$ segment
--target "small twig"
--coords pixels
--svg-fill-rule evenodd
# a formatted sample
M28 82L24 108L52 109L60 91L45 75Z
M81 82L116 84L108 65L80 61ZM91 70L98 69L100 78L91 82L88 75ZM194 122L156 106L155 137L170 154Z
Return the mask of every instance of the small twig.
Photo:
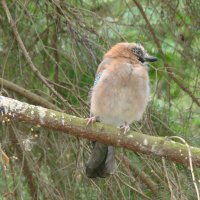
M16 135L15 131L13 127L9 127L9 131L11 139L10 141L12 142L13 146L15 146L17 154L19 158L19 159L22 163L22 167L24 175L27 179L27 183L29 187L30 193L33 200L34 200L38 199L37 186L37 185L34 178L33 174L28 163L28 159L24 156L24 153L22 148L21 145L18 145L19 141Z
M9 165L10 163L10 160L6 153L1 149L1 143L0 146L0 161L3 160L8 168Z
M172 164L174 169L174 173L178 186L178 190L177 188L178 192L178 197L179 199L183 199L182 192L181 184L180 181L177 170L175 163Z
M189 161L189 167L191 168L189 168L191 172L192 179L196 193L197 197L197 200L200 200L200 196L199 191L195 177L194 172L192 158L191 148L188 144L183 138L176 136L172 136L168 138L173 139L177 139L179 140L186 145L188 151Z
M156 195L157 195L158 191L158 189L155 183L148 177L144 171L140 171L137 167L132 165L129 159L125 156L120 154L118 157L122 160L123 165L124 165L131 170L134 175L135 176L139 176L140 180Z
M61 100L63 104L70 108L71 111L78 116L80 116L80 114L70 105L68 101L61 96L48 82L46 79L36 67L32 61L32 60L28 52L27 51L25 46L19 34L15 23L13 19L7 6L7 4L5 0L2 0L2 5L7 15L8 20L11 25L11 27L18 43L22 51L24 56L29 64L29 65L31 68L31 69L40 80L51 90L51 92Z
M193 93L185 86L184 86L182 82L175 77L174 73L170 68L167 62L163 51L162 50L161 46L152 26L151 25L144 11L142 6L137 0L133 0L138 8L145 21L150 32L153 38L155 43L156 43L159 53L160 53L164 63L164 66L168 74L181 89L188 94L197 105L200 106L200 102L198 101L197 97L195 97Z
M130 188L132 190L137 193L143 197L143 199L152 200L152 199L147 196L143 193L142 193L128 184L124 181L118 176L117 177L122 183L123 184Z
M59 111L61 111L62 110L55 105L45 99L40 96L33 93L28 90L27 90L20 86L2 78L0 78L0 85L1 85L9 90L13 91L25 97L30 100L30 101L47 108Z
M165 159L166 158L162 157L162 162L165 176L167 180L167 182L171 195L171 200L175 200L176 199L174 195L172 187L170 182L169 177L166 166Z

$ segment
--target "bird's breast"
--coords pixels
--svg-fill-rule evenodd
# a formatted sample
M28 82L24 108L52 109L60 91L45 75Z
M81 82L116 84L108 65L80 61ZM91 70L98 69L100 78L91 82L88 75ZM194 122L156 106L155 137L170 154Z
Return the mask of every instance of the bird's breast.
M93 89L91 99L91 113L96 116L99 116L100 120L104 123L111 124L118 126L122 125L125 121L129 124L135 121L140 120L148 102L149 94L149 83L147 71L145 69L138 67L139 68L134 68L128 65L122 70L115 70L111 71L107 70L104 71L98 83Z

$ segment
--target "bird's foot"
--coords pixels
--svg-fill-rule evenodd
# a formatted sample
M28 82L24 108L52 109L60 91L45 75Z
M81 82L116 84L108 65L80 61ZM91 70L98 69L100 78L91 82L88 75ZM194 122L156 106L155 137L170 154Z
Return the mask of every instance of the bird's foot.
M87 118L86 119L86 125L90 125L89 124L97 121L97 117L95 116Z
M126 134L130 129L130 127L125 121L124 125L120 126L120 129L124 129L124 134Z

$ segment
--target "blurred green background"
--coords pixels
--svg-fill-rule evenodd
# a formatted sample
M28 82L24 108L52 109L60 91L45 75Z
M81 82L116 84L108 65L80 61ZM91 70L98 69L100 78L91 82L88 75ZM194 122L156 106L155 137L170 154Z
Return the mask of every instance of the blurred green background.
M151 87L151 98L146 112L142 121L132 125L132 129L146 134L162 136L179 136L186 140L189 144L200 148L200 110L197 102L200 98L200 10L200 1L180 0L153 0L143 0L139 1L123 0L111 1L101 0L94 1L86 0L73 0L69 1L59 0L40 1L22 0L6 1L9 10L16 25L19 34L34 64L51 86L84 118L89 116L89 92L94 80L95 72L105 52L114 44L124 41L141 43L149 53L159 58L158 62L149 66L149 71ZM87 178L84 172L89 153L89 141L29 125L13 123L0 124L0 139L1 147L12 160L8 169L0 162L0 199L104 199L172 199L191 200L197 198L190 171L187 167L151 156L136 154L127 150L118 149L118 166L116 174L106 179L91 180ZM0 71L1 77L47 100L69 114L73 114L67 105L51 92L34 73L24 56L19 44L16 40L5 10L1 3L0 8ZM1 83L1 95L7 96L29 103L33 102ZM200 171L195 168L194 173L198 187L200 180ZM145 22L145 16L151 26Z

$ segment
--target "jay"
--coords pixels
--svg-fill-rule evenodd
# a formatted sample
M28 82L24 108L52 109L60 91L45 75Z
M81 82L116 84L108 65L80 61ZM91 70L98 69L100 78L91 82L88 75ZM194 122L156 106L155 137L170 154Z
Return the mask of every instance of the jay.
M90 118L87 119L87 124L95 121L99 121L105 124L113 125L117 127L123 128L125 133L130 130L129 126L132 122L140 120L144 112L148 102L150 90L148 72L144 62L153 62L158 59L149 55L145 50L142 45L135 43L125 43L119 43L112 47L104 56L103 60L98 67L94 84L91 91L90 114ZM104 177L114 173L115 168L115 150L113 146L108 145L98 142L93 142L93 147L91 156L86 166L86 173L89 178Z

